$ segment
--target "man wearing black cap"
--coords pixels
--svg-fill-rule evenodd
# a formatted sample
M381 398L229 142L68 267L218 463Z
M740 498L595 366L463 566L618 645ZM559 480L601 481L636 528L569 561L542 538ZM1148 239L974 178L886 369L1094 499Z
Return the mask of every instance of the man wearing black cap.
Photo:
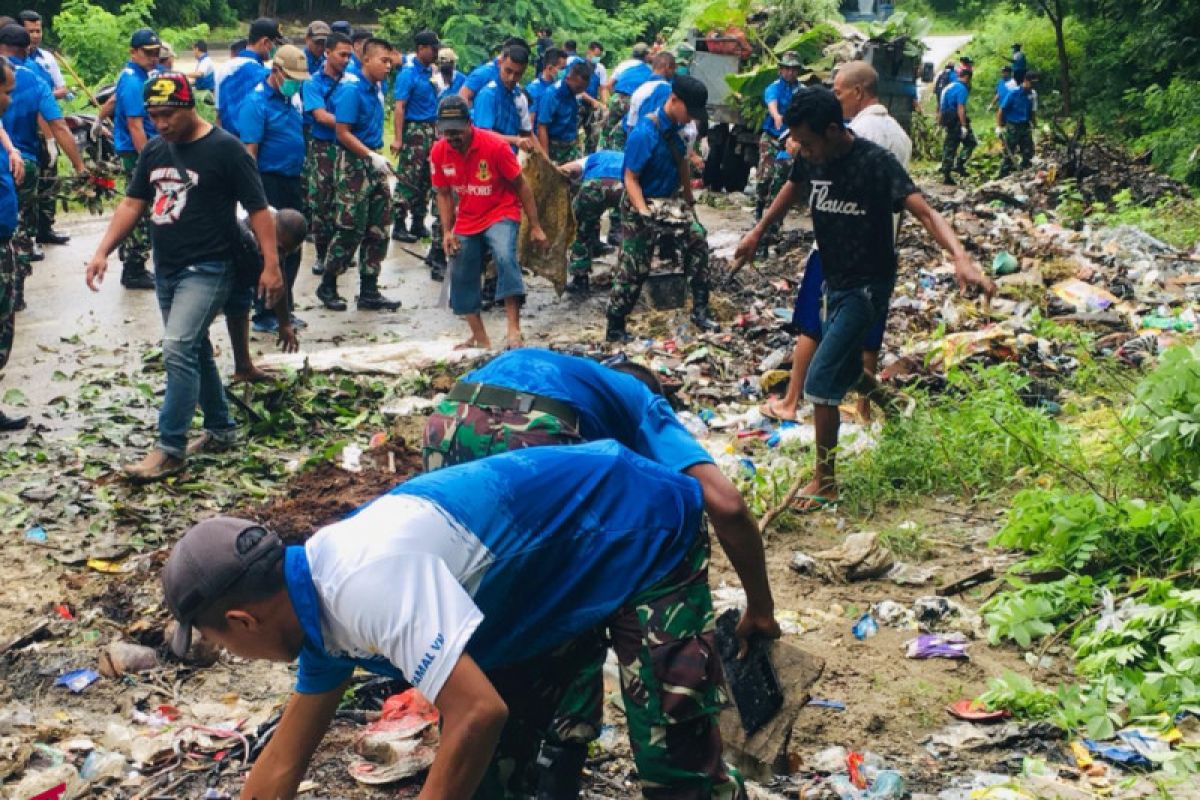
M24 165L24 178L18 188L20 213L17 234L13 239L16 255L17 271L15 293L15 304L18 311L24 307L24 283L31 271L34 244L38 231L39 203L39 157L42 146L39 124L46 124L78 174L84 173L84 166L74 139L67 127L48 81L35 73L27 56L31 40L25 28L15 23L0 27L0 54L7 57L14 70L15 82L11 94L11 104L3 116L3 126L11 141L15 152L19 153Z
M251 23L245 49L241 50L226 66L222 75L218 78L215 93L220 126L235 136L239 136L238 123L241 106L253 90L258 85L271 73L266 63L284 40L276 20L269 18L260 18Z
M332 32L330 26L323 21L317 20L310 23L306 31L305 42L305 56L310 77L319 73L323 65L327 41Z
M489 249L497 267L496 299L504 301L507 320L507 347L521 347L520 301L525 289L515 251L522 208L529 222L531 240L539 245L546 242L531 189L521 177L521 168L511 147L502 136L472 125L466 100L452 95L439 103L437 125L441 138L431 150L432 182L436 190L445 253L454 259L450 275L450 304L453 311L467 321L471 334L462 346L490 348L491 344L480 315L484 244Z
M206 447L227 448L236 441L236 425L229 412L207 330L228 299L234 280L235 243L238 239L236 214L238 203L249 213L249 222L264 258L258 290L272 308L280 302L284 289L277 253L275 229L254 160L238 139L202 120L195 111L194 93L184 74L167 72L145 83L144 106L160 134L140 153L134 175L86 271L87 286L97 292L105 273L109 254L130 232L148 210L151 222L157 296L164 323L163 358L167 386L158 419L159 443L140 463L127 465L123 471L134 482L158 481L184 471L187 454ZM190 447L186 438L198 403L203 414L205 434Z
M415 54L399 71L393 91L394 108L392 153L397 155L397 182L395 191L393 240L412 243L427 236L425 217L428 212L431 186L430 179L429 152L436 138L437 88L433 80L433 67L440 45L437 34L425 29L414 36ZM412 213L411 229L407 224L407 216Z
M277 729L242 786L242 798L292 798L341 701L344 688L356 668L408 681L439 708L441 741L420 795L427 798L526 797L536 792L530 780L542 735L581 667L593 663L601 633L616 654L631 748L645 797L723 800L744 797L741 777L723 763L718 715L724 699L708 576L709 540L701 529L702 501L700 485L609 440L566 447L536 447L489 457L415 477L297 545L287 548L277 535L249 520L217 516L195 526L175 545L162 572L164 600L178 624L171 638L172 652L185 655L195 630L208 641L240 657L298 663L296 684Z
M706 120L707 90L702 82L689 76L676 76L672 84L672 91L662 108L642 118L631 131L625 147L624 180L626 195L621 205L622 252L615 275L607 311L607 341L627 341L626 319L633 309L649 271L659 229L654 221L649 201L681 196L689 205L693 203L686 145L679 131L690 122ZM709 331L716 326L710 319L708 269L709 250L705 230L694 216L680 243L684 251L684 267L689 276L693 302L691 318L696 327Z
M631 57L616 66L607 87L610 94L607 116L601 134L599 146L605 149L622 150L627 136L622 122L628 112L632 94L644 83L652 78L653 71L649 63L651 58L649 45L643 42L638 42L633 46Z
M391 70L391 46L386 40L371 38L364 45L361 73L356 75L347 70L333 95L338 151L336 166L334 201L334 233L328 249L322 281L316 296L329 310L344 311L348 305L338 293L337 282L340 275L348 270L357 254L359 263L360 290L356 304L360 310L396 310L401 304L379 293L378 282L382 263L387 251L391 221L390 161L378 151L384 139L384 105L383 84Z

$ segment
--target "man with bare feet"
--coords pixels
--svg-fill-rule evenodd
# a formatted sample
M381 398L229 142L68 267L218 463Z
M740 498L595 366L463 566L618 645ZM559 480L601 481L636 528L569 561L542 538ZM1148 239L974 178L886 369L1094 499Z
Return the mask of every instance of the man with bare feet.
M496 262L498 277L496 300L504 302L507 319L506 348L521 347L520 302L525 290L515 251L522 209L529 219L532 241L544 246L547 240L540 223L532 192L521 176L520 164L508 143L496 133L473 126L467 101L453 95L441 100L436 121L440 139L431 150L432 182L436 190L445 251L452 260L450 275L450 305L453 311L466 319L471 334L461 347L492 347L481 317L481 283L485 242Z
M757 225L740 243L735 257L747 261L755 254L764 231L777 222L797 199L804 184L811 185L809 205L824 267L826 316L821 338L804 381L804 397L813 403L816 438L816 466L813 479L802 491L797 510L813 512L837 500L835 465L840 419L839 405L850 390L857 389L887 409L895 406L895 396L863 369L862 348L867 333L885 316L896 278L895 213L904 208L921 223L952 257L960 290L975 286L990 295L995 287L964 250L949 224L927 203L897 159L883 148L857 136L844 125L841 105L831 91L819 87L794 96L786 115L790 134L800 145L800 157L794 161L791 177Z

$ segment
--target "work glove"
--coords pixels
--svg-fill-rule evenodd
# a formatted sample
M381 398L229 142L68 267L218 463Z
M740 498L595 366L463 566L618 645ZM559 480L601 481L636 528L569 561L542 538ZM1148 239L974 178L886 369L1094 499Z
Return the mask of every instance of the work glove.
M994 130L995 136L1002 136L1004 132L1004 128L1001 126L997 126Z
M370 155L370 160L372 165L375 170L384 175L392 175L392 166L390 160L381 154L373 152Z

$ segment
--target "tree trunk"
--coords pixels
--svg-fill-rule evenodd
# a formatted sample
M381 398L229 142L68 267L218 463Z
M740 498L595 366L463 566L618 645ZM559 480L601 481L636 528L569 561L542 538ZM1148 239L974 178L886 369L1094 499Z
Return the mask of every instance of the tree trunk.
M1052 12L1048 4L1044 5L1054 27L1059 66L1059 83L1063 106L1064 116L1071 116L1071 94L1068 57L1065 42L1064 29L1064 14L1061 0L1054 0Z
M276 15L277 4L276 0L259 0L259 10L258 17L269 17L274 18Z

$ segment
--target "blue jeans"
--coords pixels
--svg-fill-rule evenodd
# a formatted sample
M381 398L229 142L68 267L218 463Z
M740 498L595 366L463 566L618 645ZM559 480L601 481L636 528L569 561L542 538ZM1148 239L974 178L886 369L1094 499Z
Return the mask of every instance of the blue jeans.
M818 250L814 248L807 260L802 281L796 296L791 324L796 333L806 336L819 342L822 338L822 325L825 297L822 261ZM886 313L869 333L863 342L863 350L880 351L885 332L887 318Z
M185 458L188 432L198 403L203 413L205 428L215 432L227 432L237 426L230 415L208 332L209 326L225 304L231 289L233 270L228 262L207 262L192 265L169 274L155 270L156 294L164 323L163 354L167 379L165 395L158 422L160 450L175 458Z
M453 262L450 274L450 307L456 315L478 314L481 310L481 289L483 269L483 246L485 242L495 261L497 269L497 300L524 295L525 291L522 276L516 257L516 245L519 226L517 222L503 219L477 234L469 235L458 235L461 247Z
M890 281L844 290L826 290L826 317L819 346L810 364L805 381L804 390L805 399L817 405L839 405L846 395L863 377L862 351L868 334L886 315L894 284Z

